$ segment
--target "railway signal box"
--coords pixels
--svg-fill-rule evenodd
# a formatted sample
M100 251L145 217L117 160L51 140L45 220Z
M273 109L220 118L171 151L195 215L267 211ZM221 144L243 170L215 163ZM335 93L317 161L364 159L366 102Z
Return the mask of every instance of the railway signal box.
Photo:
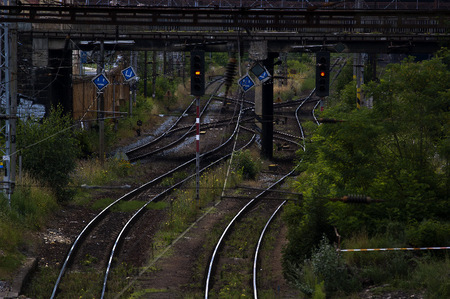
M316 95L320 97L324 97L329 95L330 72L330 52L318 52L316 55Z
M191 51L191 95L197 96L201 96L205 94L205 73L204 75L205 68L205 64L204 51Z

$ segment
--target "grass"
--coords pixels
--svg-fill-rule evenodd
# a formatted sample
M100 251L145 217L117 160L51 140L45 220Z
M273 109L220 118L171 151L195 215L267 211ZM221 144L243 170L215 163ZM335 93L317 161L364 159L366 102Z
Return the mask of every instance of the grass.
M157 235L155 239L155 248L164 248L168 245L193 222L194 222L200 213L199 209L206 207L210 203L218 200L221 193L225 178L225 170L222 166L213 170L203 173L200 178L199 200L196 199L196 191L195 182L193 181L183 190L176 190L171 194L167 204L168 204L168 218L161 230ZM184 172L181 176L185 176Z
M51 267L41 267L34 273L32 282L25 285L25 289L23 291L28 297L37 299L44 298L48 298L51 293L52 293L53 287L59 273L58 269Z
M100 160L96 159L80 160L75 171L72 176L73 185L77 186L86 185L90 186L95 185L101 186L102 185L106 185L120 178L127 177L133 171L133 167L128 161L121 159L117 159L113 158L105 161L104 165L102 167Z
M0 195L0 279L8 279L20 266L25 257L24 252L31 251L33 247L33 239L31 235L42 228L52 213L57 207L57 203L56 198L49 189L44 187L27 175L18 181L15 193L11 196L11 205L9 206L6 198Z
M247 297L252 295L251 281L252 277L253 254L259 237L259 233L267 220L256 215L251 217L246 217L237 223L234 228L234 232L227 241L226 251L223 255L237 263L230 265L224 265L219 273L220 277L220 282L216 282L215 290L219 285L219 297L224 298L239 297ZM254 208L261 211L266 210L266 204L261 204Z
M109 201L106 199L97 203L92 203L92 193L89 189L78 188L84 185L89 186L106 186L113 183L118 180L125 182L132 179L129 178L131 174L139 171L139 165L131 165L127 160L111 158L106 160L103 166L101 164L99 160L94 158L94 159L79 160L76 169L71 177L72 181L71 187L75 187L77 191L72 202L79 205L92 205L94 209L107 206L104 201Z
M135 299L142 298L144 295L149 294L159 293L163 293L167 292L167 289L144 289L133 293L130 295L129 299Z

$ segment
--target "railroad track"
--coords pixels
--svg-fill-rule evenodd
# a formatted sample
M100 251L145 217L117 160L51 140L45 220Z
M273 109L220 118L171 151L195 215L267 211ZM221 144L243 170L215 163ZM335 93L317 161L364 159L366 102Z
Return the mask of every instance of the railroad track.
M197 160L191 159L183 162L169 170L164 170L164 173L122 196L114 201L106 207L91 220L82 230L76 238L68 252L52 291L51 298L55 298L60 290L60 284L67 270L70 269L76 270L82 267L83 259L88 255L99 264L103 264L107 265L103 284L102 297L105 295L107 285L108 275L113 264L113 258L117 255L125 237L132 226L142 215L147 212L146 207L151 203L161 200L166 196L174 189L180 187L195 176L195 171L193 166ZM231 155L230 144L239 127L239 121L235 121L234 130L229 138L213 149L201 155L201 172L216 165ZM137 201L141 203L137 209L131 212L112 212L113 207L117 206L119 203L130 200ZM187 168L187 173L194 173L175 180L170 186L166 187L160 184L165 178L172 177L176 173ZM246 134L253 136L239 142L238 149L249 145L248 139L252 143L254 139L254 134ZM118 236L113 243L107 236ZM105 250L111 250L108 256L105 254Z
M213 251L207 271L205 286L205 298L209 298L209 294L214 282L217 284L215 294L220 293L220 287L227 284L219 284L224 276L222 271L233 272L235 262L230 260L230 256L239 256L239 254L230 245L226 244L232 237L233 232L240 230L239 226L244 227L249 225L243 218L248 219L259 217L264 217L269 220L257 231L261 232L257 240L254 253L246 256L253 256L252 270L251 272L244 268L238 275L242 280L247 281L246 273L252 273L252 293L254 298L258 298L258 280L257 276L259 267L259 260L261 245L267 229L275 216L286 202L286 200L264 200L264 196L269 196L273 189L285 181L286 178L294 174L298 166L297 166L277 180L267 188L259 193L247 202L247 203L233 218L225 228L216 245ZM299 101L300 103L295 111L295 118L297 122L301 140L304 140L305 134L301 124L300 115L301 109L307 110L317 125L319 122L314 113L321 100L311 98L316 90L313 90L308 97ZM342 62L338 58L331 67L334 68ZM344 61L332 82L336 79L345 64ZM296 137L294 135L284 133L290 138ZM214 272L220 272L218 274L214 280ZM300 146L305 150L305 143ZM223 257L225 252L227 256ZM306 114L302 113L303 117ZM281 135L281 132L276 133ZM253 231L256 228L252 227ZM223 256L218 258L221 254ZM240 255L241 259L245 261ZM218 279L217 276L222 278Z
M270 198L273 193L275 188L283 183L288 177L293 175L297 167L295 167L283 175L273 177L274 181L265 189L250 198L247 202L235 215L225 228L214 248L207 270L205 281L205 298L209 298L210 293L213 289L215 295L219 294L221 287L227 287L228 282L226 277L231 272L236 271L238 272L235 277L239 277L243 281L252 281L253 294L257 299L257 275L259 251L265 233L269 224L280 209L285 204L286 200ZM256 249L253 254L249 254L247 249L244 255L241 254L242 248L233 248L232 236L235 231L239 233L250 225L252 227L254 240L247 242L254 244ZM300 109L307 103L311 103L310 100L314 92L314 90L307 98L302 100L295 111L295 116L300 134L300 138L304 139L304 132L300 122L299 113ZM259 222L258 228L252 219L268 218L267 222ZM245 263L248 265L241 268L235 266L239 262ZM255 239L256 236L255 231L261 231L259 238ZM247 273L253 273L250 280ZM251 287L245 285L240 288ZM253 255L255 260L250 260ZM311 114L311 107L308 108ZM235 261L237 256L239 261ZM250 271L252 265L253 271ZM279 196L274 197L279 198Z
M192 136L196 133L195 126L195 120L196 116L195 109L194 100L174 122L169 128L157 137L145 143L126 152L126 154L131 162L148 158L152 156L163 152L178 145L183 144L186 140L188 136ZM238 106L236 101L232 111L222 109L216 104L223 101L217 101L215 94L223 86L223 80L216 80L210 83L210 87L214 85L212 94L201 108L200 115L202 125L202 129L224 128L236 122L238 112L236 110ZM194 143L192 139L192 144Z
M102 286L101 298L106 296L108 288L108 278L116 260L120 260L124 252L132 252L131 245L125 239L130 233L143 215L159 219L158 211L150 211L145 208L152 203L162 200L176 188L181 188L187 181L192 180L195 175L194 170L195 159L185 159L181 161L175 160L177 166L156 177L132 191L117 199L105 208L88 223L74 241L67 255L54 287L51 298L55 298L60 290L60 283L68 269L76 270L78 266L86 255L93 255L93 252L100 254L94 257L100 264L105 265L104 276ZM232 113L240 113L231 117L208 123L208 127L213 128L225 124L229 128L233 128L226 140L219 145L201 155L201 172L216 165L230 156L234 151L248 145L247 140L255 141L254 130L241 126L242 123L252 119L252 117L244 117L244 114L253 109L252 103L244 100L241 96L239 100L228 101L234 103L235 108ZM256 208L261 204L254 205L259 198L263 198L273 188L294 172L293 170L280 178L266 190L257 195L246 205L247 209L253 206L268 218L270 216L267 211L278 210L285 202L278 200L270 200L264 204L266 208ZM299 111L302 106L314 106L316 102L311 100L312 92L307 98L302 100L295 113L301 138L296 137L298 133L278 132L279 138L291 143L298 148L305 148L301 143L304 135L299 119ZM119 203L128 200L140 202L139 207L130 212L111 212L112 208ZM178 121L159 137L157 142L166 138L175 131L182 131L182 129L174 128L182 122ZM183 170L186 174L182 177L172 181L171 186L164 186L160 183L166 178L172 177ZM166 155L176 143L171 141L156 156ZM239 130L242 127L240 141L238 145L231 146L232 141ZM189 134L193 128L188 124L180 126L185 130L184 134ZM115 236L114 240L101 238L104 234ZM184 140L185 136L177 138ZM185 111L191 109L192 104ZM205 295L209 294L206 288ZM210 97L209 102L214 97Z

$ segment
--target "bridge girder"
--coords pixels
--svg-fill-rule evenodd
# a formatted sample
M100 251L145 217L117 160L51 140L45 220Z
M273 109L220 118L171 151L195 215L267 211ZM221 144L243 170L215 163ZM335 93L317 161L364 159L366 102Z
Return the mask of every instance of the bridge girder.
M146 7L44 6L35 5L34 6L0 7L0 21L19 22L21 34L49 40L49 48L61 48L67 46L66 39L70 39L72 49L86 49L93 48L98 40L110 41L111 46L115 49L187 51L199 47L209 51L228 51L239 43L245 50L252 41L266 40L270 51L276 52L307 51L317 51L324 48L333 51L377 53L390 53L394 52L409 53L430 53L450 43L450 10L419 11L415 10L326 10L310 11L302 9L190 8Z

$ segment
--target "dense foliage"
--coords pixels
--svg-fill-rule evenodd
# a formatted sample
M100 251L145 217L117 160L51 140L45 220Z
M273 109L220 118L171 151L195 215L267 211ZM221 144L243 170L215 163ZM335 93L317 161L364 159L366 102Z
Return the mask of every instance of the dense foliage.
M79 152L78 142L73 129L72 121L70 115L63 115L62 108L58 107L50 112L49 116L43 119L42 123L31 120L20 122L18 126L18 147L23 160L23 168L32 176L52 189L60 200L66 199L69 194L66 188L70 180L70 175L76 166L76 162Z
M340 92L338 100L333 101L334 105L325 111L323 117L341 119L345 122L333 124L323 124L314 129L310 144L302 155L302 173L295 184L296 190L304 194L304 201L299 205L292 204L286 209L285 218L289 225L289 243L284 252L286 271L301 265L325 234L330 240L338 241L337 234L342 238L343 246L349 245L348 240L362 234L372 238L383 236L387 247L402 246L448 246L450 242L450 223L448 217L450 188L450 65L446 63L450 52L442 51L440 56L423 62L415 62L411 59L388 66L378 82L371 82L364 87L365 97L373 97L373 109L355 109L355 83L351 82ZM373 198L382 199L382 203L362 204L348 204L328 200L350 194L364 194ZM325 289L329 289L325 280Z
M242 175L244 179L250 179L254 180L257 176L259 172L261 167L260 163L252 157L251 152L248 150L243 150L245 151L240 151L235 154L235 162L234 160L235 167Z

